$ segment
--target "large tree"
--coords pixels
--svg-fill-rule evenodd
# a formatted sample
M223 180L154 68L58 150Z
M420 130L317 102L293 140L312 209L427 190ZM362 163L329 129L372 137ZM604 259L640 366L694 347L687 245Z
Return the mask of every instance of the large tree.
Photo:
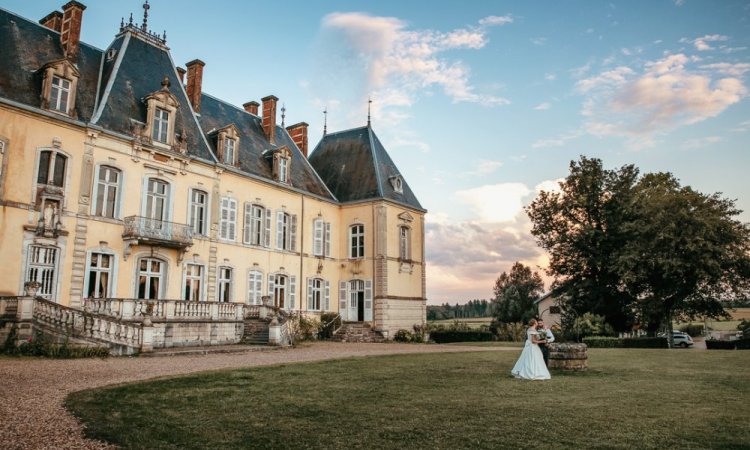
M651 316L651 329L660 322L669 330L670 339L673 318L691 319L699 315L718 317L725 313L720 300L745 296L750 282L750 227L734 219L739 213L733 201L721 198L719 194L705 195L679 183L672 174L666 173L646 174L638 183L627 207L628 220L625 231L629 237L618 253L617 265L619 273L629 292L638 297L640 309L644 315Z
M603 316L617 330L627 329L632 321L631 307L635 299L625 291L616 263L617 253L626 240L624 225L627 220L625 216L638 176L638 170L631 164L616 170L605 170L601 160L583 157L570 163L570 173L566 179L559 183L560 191L542 191L526 209L533 226L531 231L540 246L548 252L550 261L547 272L555 278L552 286L554 294L561 298L567 312L578 316L588 312Z
M543 293L544 285L540 275L536 272L532 272L531 268L517 261L512 267L509 273L503 272L497 279L493 290L495 296L493 300L496 320L503 323L524 322L537 315L534 301Z

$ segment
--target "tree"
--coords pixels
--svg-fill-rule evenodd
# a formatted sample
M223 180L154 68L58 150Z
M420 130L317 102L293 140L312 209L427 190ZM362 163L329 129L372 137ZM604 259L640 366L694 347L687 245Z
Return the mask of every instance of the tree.
M637 298L642 314L653 317L652 324L660 322L665 325L670 342L673 318L694 319L698 314L716 318L725 315L721 299L745 297L750 281L750 227L734 219L740 212L735 207L733 201L721 198L719 194L705 195L683 186L669 173L646 174L638 183L627 207L628 221L623 230L629 237L618 253L618 271L628 291Z
M496 281L493 291L495 296L494 301L495 315L497 320L504 323L525 322L537 315L534 302L543 292L544 286L540 275L521 263L517 261L512 267L510 273L503 272Z
M547 273L555 278L552 286L553 294L561 299L565 309L577 316L587 312L603 316L617 330L621 331L629 328L632 321L631 307L635 299L625 291L616 264L616 255L626 239L623 227L627 219L625 206L629 204L638 176L638 170L632 165L624 166L618 170L604 170L601 160L582 157L578 162L570 161L570 173L566 179L559 183L560 191L542 191L525 210L533 223L532 232L540 246L548 251L550 260Z

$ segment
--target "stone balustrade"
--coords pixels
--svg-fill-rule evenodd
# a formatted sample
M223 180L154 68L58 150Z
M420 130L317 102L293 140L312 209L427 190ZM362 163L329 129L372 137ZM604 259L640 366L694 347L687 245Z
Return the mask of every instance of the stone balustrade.
M83 299L83 306L85 311L128 321L142 321L147 316L153 321L194 320L214 321L219 320L243 320L247 315L246 310L256 308L260 306L235 303L205 302L192 302L181 300L163 300L121 299L115 298L113 299Z

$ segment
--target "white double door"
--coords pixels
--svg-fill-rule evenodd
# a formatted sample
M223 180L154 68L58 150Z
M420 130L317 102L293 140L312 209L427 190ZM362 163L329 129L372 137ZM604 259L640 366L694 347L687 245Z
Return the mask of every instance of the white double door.
M373 313L372 284L372 280L353 280L340 283L340 313L344 321L372 321Z

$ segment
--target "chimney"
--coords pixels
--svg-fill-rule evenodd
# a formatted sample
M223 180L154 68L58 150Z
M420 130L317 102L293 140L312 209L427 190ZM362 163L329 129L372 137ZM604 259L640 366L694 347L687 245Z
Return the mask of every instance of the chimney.
M50 29L54 31L60 32L61 30L63 15L60 11L53 11L39 21L39 24Z
M184 80L186 72L186 69L185 69L181 67L176 67L176 70L178 74L179 79L181 84L184 85Z
M86 9L86 6L74 0L72 0L63 6L63 15L62 19L60 40L62 45L65 56L70 60L75 60L78 54L83 11Z
M205 63L198 59L196 59L187 63L187 80L186 93L195 113L200 113L201 101L202 78L203 70Z
M276 114L276 106L278 99L276 96L271 95L261 99L263 108L262 125L265 133L270 143L275 144Z
M289 126L286 129L296 145L301 151L303 155L307 158L308 154L308 123L302 122L297 124Z
M249 101L251 102L244 103L242 107L246 110L245 111L256 116L258 116L258 110L260 105L258 102L254 101Z

